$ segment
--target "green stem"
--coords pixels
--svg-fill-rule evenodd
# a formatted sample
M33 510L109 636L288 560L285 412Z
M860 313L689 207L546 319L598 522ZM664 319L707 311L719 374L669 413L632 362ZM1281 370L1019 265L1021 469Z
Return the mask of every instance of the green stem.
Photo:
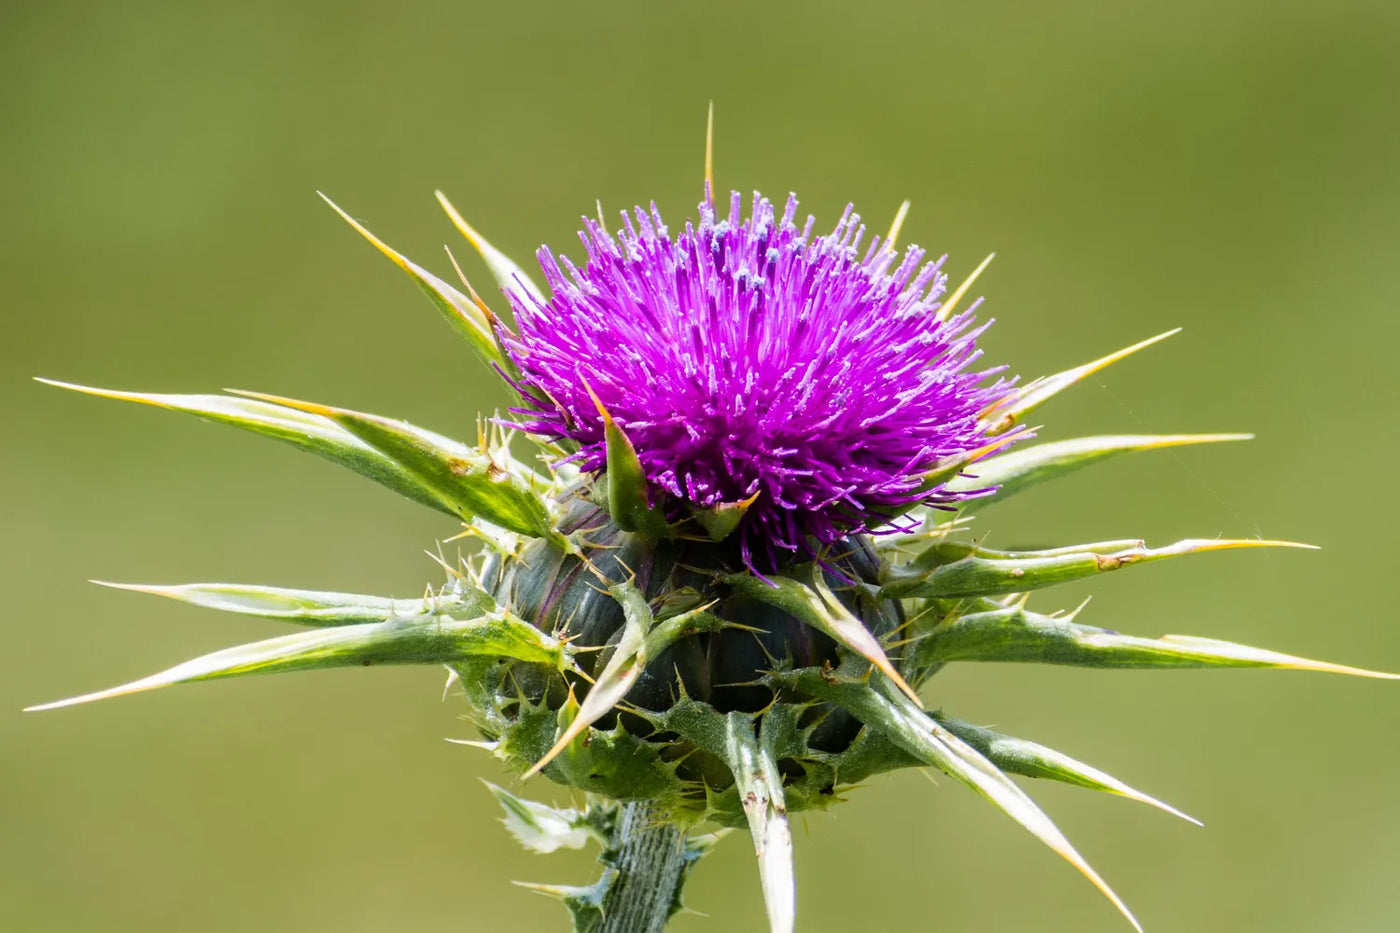
M609 888L603 903L603 918L595 933L660 933L679 905L687 857L682 831L667 819L669 814L643 802L624 803L619 812L612 846L617 874Z

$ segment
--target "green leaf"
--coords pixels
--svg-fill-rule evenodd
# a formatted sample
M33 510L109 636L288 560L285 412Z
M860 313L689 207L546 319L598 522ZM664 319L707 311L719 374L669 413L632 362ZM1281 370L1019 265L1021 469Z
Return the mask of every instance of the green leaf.
M545 537L564 545L563 536L555 529L542 491L551 484L515 462L503 468L486 451L470 447L409 423L325 405L232 389L235 393L323 417L335 423L400 466L460 517L469 520L477 515L507 530L535 537Z
M116 583L94 580L99 585L171 598L202 607L288 621L311 626L333 626L409 619L437 611L444 606L460 601L460 597L451 594L419 599L396 599L366 595L281 588L246 584L200 583L177 585L149 585Z
M961 544L938 543L928 548L907 565L892 567L880 593L886 598L949 598L997 595L1026 592L1090 577L1133 564L1216 550L1255 547L1280 547L1314 549L1310 546L1285 541L1216 539L1186 539L1162 548L1149 549L1140 541L1117 541L1025 552L998 551Z
M1075 623L1072 616L1051 616L1027 611L1022 604L1001 609L974 613L950 620L908 648L916 665L964 661L1029 662L1105 668L1200 668L1209 667L1289 669L1337 673L1381 679L1400 679L1399 675L1337 665L1213 639L1170 634L1153 640Z
M1039 445L1015 451L982 461L971 476L958 477L948 483L948 490L968 492L997 487L996 494L968 500L961 508L961 513L970 514L988 505L1000 502L1022 490L1124 452L1148 450L1188 445L1253 439L1251 434L1179 434L1175 435L1114 435L1086 437Z
M414 501L456 517L457 513L417 478L383 453L362 441L330 419L263 401L219 395L189 395L142 393L102 389L38 378L43 383L100 397L136 402L192 414L210 421L231 425L282 441L348 468Z
M475 352L490 366L508 369L511 363L498 344L494 328L495 321L488 311L452 286L411 261L388 246L325 195L321 194L326 203L382 253L407 273L419 286L453 329L466 340Z
M1109 887L1036 804L1013 781L973 747L928 716L904 695L852 676L845 669L837 675L811 668L771 675L773 679L805 694L829 701L848 710L868 727L883 731L892 742L917 759L935 767L976 791L1072 864L1096 886L1141 933L1141 927L1121 899Z
M560 669L568 664L564 644L508 613L499 610L471 619L454 619L441 614L417 620L383 622L322 628L238 646L209 654L132 683L106 690L33 707L26 711L54 709L180 684L247 675L330 668L396 664L441 664L481 656L497 656L550 665Z
M436 197L454 225L479 253L502 290L511 293L517 293L522 289L542 304L548 300L542 291L525 272L522 268L490 243L465 220L441 191L436 191Z
M936 713L935 718L946 728L984 756L1002 771L1031 778L1048 779L1117 795L1152 806L1199 826L1199 821L1159 800L1135 789L1108 774L1043 745L1009 736Z
M854 614L839 601L826 585L820 568L814 563L792 570L793 577L778 576L766 581L748 573L727 575L724 579L737 593L780 609L821 632L874 665L917 705L921 702L913 689L896 670L877 639Z
M549 854L561 848L581 849L590 841L607 842L606 837L598 834L594 821L588 814L572 808L560 809L516 796L503 788L489 782L483 782L501 806L505 813L503 821L508 831L527 849L538 854Z
M1053 375L1030 382L982 413L982 419L988 426L986 432L989 436L1004 433L1020 422L1026 415L1062 391L1130 355L1180 332L1180 328L1176 328L1096 360Z

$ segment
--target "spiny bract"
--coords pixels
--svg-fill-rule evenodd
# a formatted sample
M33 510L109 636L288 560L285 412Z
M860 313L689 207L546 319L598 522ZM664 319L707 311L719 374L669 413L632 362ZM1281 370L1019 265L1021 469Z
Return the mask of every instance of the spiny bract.
M826 237L797 225L793 198L780 217L757 195L746 219L737 193L726 218L716 219L708 175L699 221L672 240L655 209L624 218L620 236L586 219L584 267L540 250L548 294L485 240L439 195L451 219L481 253L514 310L514 330L464 282L467 295L390 249L342 211L342 216L414 279L470 346L517 389L523 402L468 445L401 421L256 393L175 396L66 387L182 411L276 438L340 464L460 522L482 547L420 600L230 584L125 587L219 609L284 619L312 630L214 653L125 686L35 708L52 708L174 684L256 673L386 663L444 664L465 695L483 747L508 763L586 792L583 810L557 810L494 787L512 833L537 852L602 842L604 874L592 887L537 887L566 901L578 930L656 931L677 908L685 873L716 837L706 829L748 826L753 835L771 929L792 930L795 912L788 813L833 805L844 789L882 771L930 765L970 786L1075 865L1137 926L1131 914L1009 775L1051 779L1129 797L1191 819L1104 773L1054 750L924 709L916 690L948 661L1018 661L1114 668L1269 667L1389 676L1200 637L1133 637L1027 608L1029 591L1179 554L1287 542L1187 540L1156 550L1130 539L1019 552L979 546L968 529L975 513L1031 486L1119 453L1242 438L1246 435L1098 436L1007 450L1029 412L1074 383L1159 338L1022 386L977 369L972 309L958 310L972 279L945 295L946 277L916 249L896 252L898 225L859 252L864 228L849 210ZM641 881L636 841L660 827L670 831L669 869ZM536 463L512 453L510 425L530 433L541 451Z

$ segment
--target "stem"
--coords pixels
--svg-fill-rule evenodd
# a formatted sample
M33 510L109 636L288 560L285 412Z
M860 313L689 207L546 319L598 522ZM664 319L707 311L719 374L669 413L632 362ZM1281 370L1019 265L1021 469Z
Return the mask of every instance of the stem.
M616 852L614 865L618 873L603 902L603 920L594 933L661 933L678 903L687 860L682 831L666 819L668 814L644 802L631 802L621 805L611 848Z

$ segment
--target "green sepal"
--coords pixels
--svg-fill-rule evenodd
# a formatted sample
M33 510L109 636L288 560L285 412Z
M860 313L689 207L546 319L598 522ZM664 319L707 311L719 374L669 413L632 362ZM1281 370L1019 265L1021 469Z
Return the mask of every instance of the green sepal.
M1149 450L1180 446L1252 439L1252 434L1179 434L1175 435L1111 435L1087 437L1037 445L987 459L978 464L972 476L957 477L948 483L948 490L955 492L970 492L996 487L996 493L967 500L960 510L962 514L971 514L991 504L998 503L1023 490L1124 452Z
M1343 666L1214 639L1170 634L1156 639L1137 637L1073 622L1073 617L1056 617L1028 611L1022 604L999 609L969 614L949 620L907 648L912 665L919 667L955 661L1027 662L1103 668L1200 668L1211 667L1291 669L1345 674L1382 679L1400 679L1400 675Z
M348 468L414 501L455 517L457 513L416 477L388 456L361 440L331 419L264 401L220 395L186 395L130 392L96 388L39 378L43 383L101 397L135 402L192 414L209 421L231 425L282 441Z
M690 510L692 516L705 531L710 540L716 542L722 541L735 531L745 515L761 493L761 491L741 501L726 503L707 508L692 506Z
M1122 359L1180 332L1179 327L1115 352L1099 359L1050 376L1039 378L1016 389L1009 395L983 412L981 416L987 435L993 436L1007 432L1020 423L1024 416L1066 389Z
M496 525L519 534L546 538L567 546L567 541L554 527L545 495L552 484L517 463L500 466L489 452L470 447L410 423L320 404L239 390L239 394L328 418L399 465L454 513L468 522L477 515Z
M414 263L388 246L321 192L327 204L383 254L408 274L428 297L454 331L466 339L471 348L491 367L509 371L514 365L498 344L494 326L496 322L485 309L451 285Z
M1113 541L1034 551L998 551L959 543L939 542L922 551L910 564L890 567L879 594L887 598L953 598L1021 593L1082 579L1130 565L1214 550L1255 547L1279 547L1308 548L1312 546L1290 542L1247 539L1186 539L1158 549L1147 548L1142 541Z
M1115 894L1039 807L1005 774L979 752L928 715L899 691L883 686L879 678L868 678L844 665L838 673L809 668L771 674L771 679L800 693L824 699L848 710L869 728L881 730L896 745L923 763L934 766L987 799L1083 873L1141 933L1141 927L1122 900Z
M276 619L312 626L335 626L386 621L391 619L408 620L435 612L451 610L453 615L462 615L458 609L462 604L475 605L481 594L448 592L418 599L397 599L367 595L293 589L244 584L200 583L173 585L124 584L93 580L99 585L170 598L205 608Z
M790 576L776 576L770 579L760 578L750 573L729 574L723 580L740 594L783 610L873 664L917 705L921 702L916 693L897 671L877 639L854 614L839 601L826 585L820 567L813 562L793 569Z
M1038 743L1020 739L935 713L934 717L949 731L974 748L1002 771L1026 777L1056 781L1120 796L1149 805L1198 826L1202 825L1200 821L1155 798L1135 789L1102 771Z
M440 613L426 619L400 620L323 628L242 645L205 655L151 676L107 690L31 707L28 711L52 709L141 692L167 686L253 674L392 664L443 664L480 656L493 656L545 664L560 670L571 664L565 644L500 609L468 619L456 619Z
M675 538L675 528L667 521L663 510L653 502L649 482L634 446L623 430L615 421L600 400L585 383L604 424L606 451L606 472L597 483L599 503L603 505L619 528L653 538Z

